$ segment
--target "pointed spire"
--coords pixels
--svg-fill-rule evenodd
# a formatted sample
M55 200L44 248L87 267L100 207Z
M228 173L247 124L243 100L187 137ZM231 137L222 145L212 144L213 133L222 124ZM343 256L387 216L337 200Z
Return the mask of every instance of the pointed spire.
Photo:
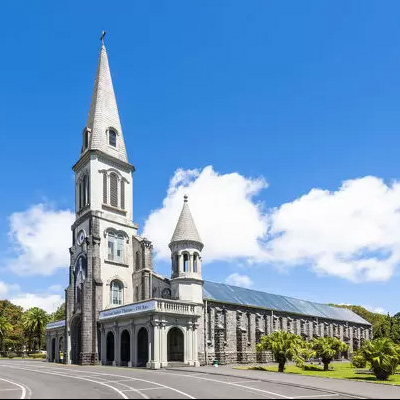
M171 240L170 247L173 242L183 241L192 241L197 242L203 245L191 214L188 203L188 197L186 194L184 197L184 204L173 235Z
M105 32L103 31L101 38L102 43L95 81L87 123L87 126L90 130L90 138L89 149L95 150L99 150L123 161L128 163L126 150L120 121L116 99L112 82L107 53L104 43L104 38ZM116 146L109 145L109 138L108 131L111 129L116 132Z

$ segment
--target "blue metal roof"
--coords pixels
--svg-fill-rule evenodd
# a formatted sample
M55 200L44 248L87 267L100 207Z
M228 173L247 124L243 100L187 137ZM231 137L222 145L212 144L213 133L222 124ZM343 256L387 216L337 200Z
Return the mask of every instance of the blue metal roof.
M208 281L204 281L203 292L204 299L227 303L244 305L285 312L337 320L350 322L367 325L372 325L352 311L348 309L331 306L274 294L218 283Z

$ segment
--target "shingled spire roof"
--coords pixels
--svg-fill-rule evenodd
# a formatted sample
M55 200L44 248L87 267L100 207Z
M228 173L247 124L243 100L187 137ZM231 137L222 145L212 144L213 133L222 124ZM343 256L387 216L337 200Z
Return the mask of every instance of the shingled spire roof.
M108 60L107 52L103 42L101 47L99 59L95 81L87 123L87 127L91 131L88 149L92 150L99 150L124 162L128 162L126 150L120 121L117 104L112 81ZM117 134L116 148L108 144L108 129L113 129Z
M177 224L173 235L171 241L170 245L175 242L182 241L193 241L202 244L199 234L196 227L188 205L188 197L186 194L184 197L184 202L182 210Z

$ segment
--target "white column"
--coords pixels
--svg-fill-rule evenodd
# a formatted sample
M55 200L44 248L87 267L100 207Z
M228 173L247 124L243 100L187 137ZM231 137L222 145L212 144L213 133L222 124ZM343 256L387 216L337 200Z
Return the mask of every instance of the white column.
M194 366L199 367L200 365L199 361L198 360L198 325L199 324L195 323L193 325L193 333L192 331L193 339L193 353L192 351L193 356L193 358L192 356Z
M101 363L102 365L106 365L106 360L107 362L106 355L106 336L104 327L102 325L101 330Z
M179 271L179 275L181 275L182 274L184 269L183 266L183 256L184 255L180 254L178 256Z
M189 257L189 272L192 273L194 272L193 267L193 254L190 254Z
M59 363L60 359L59 348L59 338L58 334L56 334L55 343L55 362L58 363Z
M152 360L150 363L150 368L155 369L159 369L160 367L160 342L159 321L153 321L153 355Z
M119 327L116 327L114 337L114 360L113 365L116 366L120 366L120 332Z
M161 363L160 364L161 368L169 366L168 365L168 358L167 339L167 329L165 321L164 321L162 325L160 333L161 335L160 339L161 347L160 359Z
M190 324L187 329L187 344L188 348L187 349L187 353L188 357L187 361L191 366L195 365L193 363L193 326L194 325Z
M132 320L131 325L130 333L131 331L130 338L130 366L128 363L128 366L133 367L131 366L136 366L136 342L137 344L136 335L136 329L134 324Z

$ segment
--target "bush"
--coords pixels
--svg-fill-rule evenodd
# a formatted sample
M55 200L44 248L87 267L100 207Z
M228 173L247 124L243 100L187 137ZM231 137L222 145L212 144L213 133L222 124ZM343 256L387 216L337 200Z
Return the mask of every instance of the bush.
M363 355L362 355L360 351L356 351L353 356L351 362L354 368L365 368L367 364L367 362Z
M11 358L17 357L17 354L13 352L9 352L7 355L8 358L13 359Z
M360 350L360 353L365 360L370 364L373 372L377 379L382 380L387 380L389 376L395 373L396 369L400 362L400 347L391 340L387 338L379 338L366 342Z
M46 359L46 354L40 353L36 353L34 354L29 354L29 358L38 359Z

